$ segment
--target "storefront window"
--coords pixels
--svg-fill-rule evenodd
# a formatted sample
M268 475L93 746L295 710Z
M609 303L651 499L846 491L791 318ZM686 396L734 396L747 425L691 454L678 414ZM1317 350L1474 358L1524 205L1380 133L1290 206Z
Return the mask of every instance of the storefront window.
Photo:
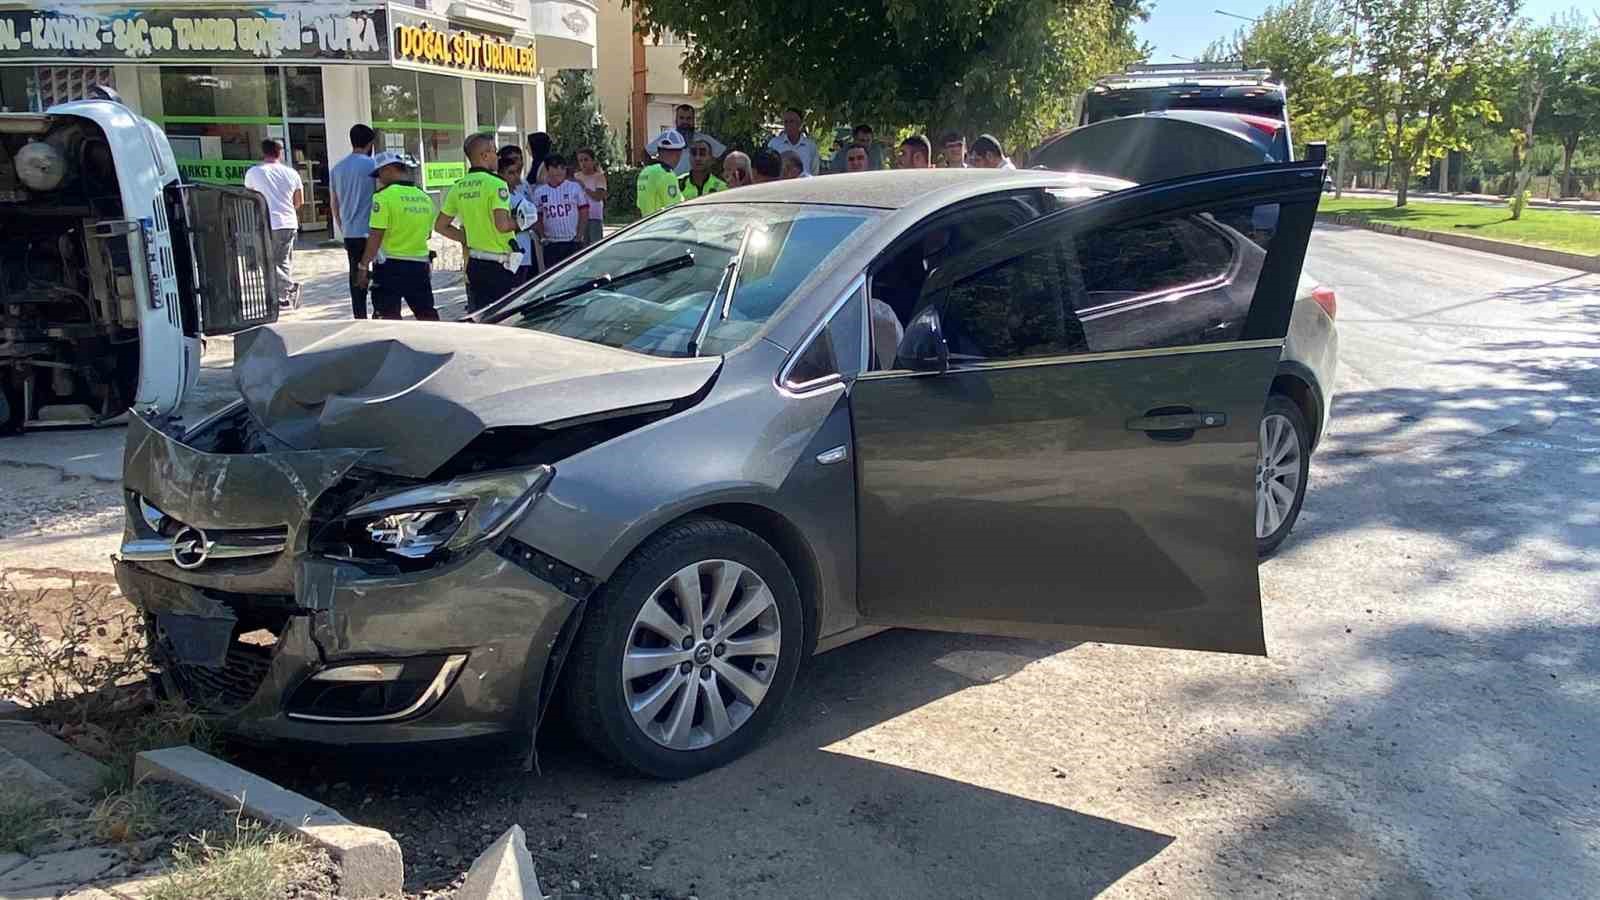
M379 134L377 150L403 151L420 158L422 150L417 76L415 72L387 67L371 67L369 71L370 95L373 122L372 126Z
M424 161L423 181L426 190L443 190L465 174L466 162L463 150L465 119L462 80L451 76L418 73L418 81Z
M164 127L182 171L192 180L239 184L250 164L259 159L261 142L268 137L283 141L287 138L284 120L280 69L276 67L149 67L140 70L139 90L144 114Z
M285 69L285 88L287 96L289 117L322 119L324 115L324 104L322 74L319 67L290 67Z
M521 144L523 128L523 85L483 81L475 81L477 101L477 125L481 130L497 132L500 144Z

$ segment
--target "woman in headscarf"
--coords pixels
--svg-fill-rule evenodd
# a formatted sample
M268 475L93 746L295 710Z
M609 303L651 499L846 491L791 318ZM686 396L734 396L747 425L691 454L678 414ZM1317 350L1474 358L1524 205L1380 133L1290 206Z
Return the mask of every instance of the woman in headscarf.
M543 170L543 164L546 157L550 154L552 143L550 136L544 132L533 132L526 137L529 151L529 167L527 181L534 184L542 183L544 179Z

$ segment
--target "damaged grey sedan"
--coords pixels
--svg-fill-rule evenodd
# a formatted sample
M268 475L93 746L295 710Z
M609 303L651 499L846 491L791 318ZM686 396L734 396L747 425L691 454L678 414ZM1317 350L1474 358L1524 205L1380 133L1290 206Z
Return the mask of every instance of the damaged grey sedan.
M144 611L166 687L243 739L349 746L512 738L527 748L547 713L563 716L599 755L653 777L686 777L737 759L772 729L805 658L890 626L1264 654L1255 533L1257 435L1271 387L1286 369L1327 372L1332 358L1290 361L1290 331L1332 327L1300 290L1300 269L1322 182L1321 163L1288 163L1140 185L1082 174L971 171L861 173L743 188L672 207L611 237L464 323L309 322L266 325L237 337L235 375L242 400L199 423L136 419L125 457L126 534L115 572L125 594ZM1142 225L1177 221L1204 234L1218 260L1165 259L1167 232ZM1117 282L1131 259L1141 283Z

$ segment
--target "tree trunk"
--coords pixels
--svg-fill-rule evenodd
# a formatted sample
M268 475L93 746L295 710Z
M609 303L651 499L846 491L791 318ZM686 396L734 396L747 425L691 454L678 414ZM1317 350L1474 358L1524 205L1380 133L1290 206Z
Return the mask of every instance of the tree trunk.
M1564 198L1573 194L1571 183L1571 176L1572 160L1575 152L1577 141L1577 134L1563 136L1563 172L1561 182L1561 196Z
M1391 172L1397 172L1397 182L1396 189L1397 197L1396 208L1402 208L1407 205L1410 180L1409 174L1413 169L1412 160L1401 160L1397 158L1391 165Z

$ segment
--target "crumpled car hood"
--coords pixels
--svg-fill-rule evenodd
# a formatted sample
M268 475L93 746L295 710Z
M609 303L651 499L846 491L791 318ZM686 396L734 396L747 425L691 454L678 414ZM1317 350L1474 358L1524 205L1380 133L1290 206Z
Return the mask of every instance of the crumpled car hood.
M680 400L698 393L718 371L720 358L660 358L528 330L479 324L366 320L362 321L282 323L255 328L236 337L234 370L238 388L252 416L273 437L291 449L349 448L366 450L361 466L408 477L427 477L484 431L495 427L543 425L606 412Z

